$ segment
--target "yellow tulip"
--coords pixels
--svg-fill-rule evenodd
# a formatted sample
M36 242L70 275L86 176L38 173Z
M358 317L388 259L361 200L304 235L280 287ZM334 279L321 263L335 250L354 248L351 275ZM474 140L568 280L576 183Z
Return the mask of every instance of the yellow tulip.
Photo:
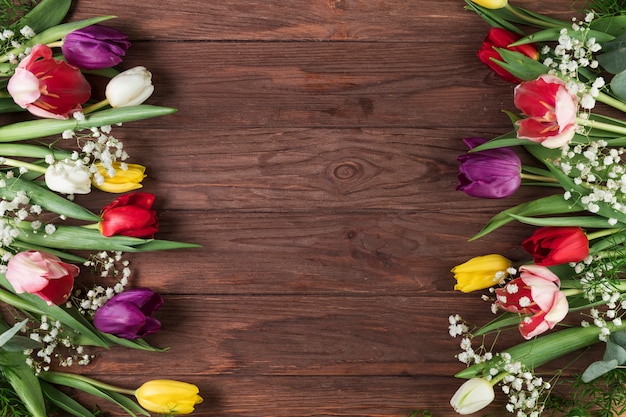
M146 167L138 164L125 164L126 169L122 169L122 163L116 162L112 164L115 171L115 176L111 177L104 166L97 162L98 171L103 180L101 183L92 177L92 184L97 188L103 191L113 193L123 193L141 188L142 188L141 181L146 177L145 173Z
M135 391L135 395L140 405L147 410L155 413L180 415L193 413L195 405L200 403L204 400L198 395L199 391L198 386L184 382L163 379L149 381L145 383Z
M508 0L472 0L472 2L478 5L488 9L498 9L506 7L508 3Z
M453 289L458 290L466 293L491 287L495 285L508 275L507 270L511 265L511 261L500 255L494 253L489 255L475 257L464 263L454 267L451 271L454 275L457 283Z

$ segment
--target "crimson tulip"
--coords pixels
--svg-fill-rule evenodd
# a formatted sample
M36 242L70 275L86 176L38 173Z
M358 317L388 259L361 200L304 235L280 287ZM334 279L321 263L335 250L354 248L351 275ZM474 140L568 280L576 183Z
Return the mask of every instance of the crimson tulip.
M130 46L127 35L115 29L100 25L92 25L72 32L65 36L61 49L66 61L72 65L80 68L92 70L112 67L120 63Z
M457 161L460 162L458 178L458 184L455 190L460 190L473 197L490 198L504 198L514 193L521 186L521 160L513 150L508 148L499 148L469 153L457 157ZM473 137L464 139L465 143L472 149L488 140L486 139Z
M576 121L578 102L577 97L568 91L565 82L556 76L544 74L535 80L523 82L516 86L514 93L514 105L528 117L516 122L518 128L516 137L540 143L547 148L559 148L569 143L574 136L577 126Z
M52 50L46 45L35 45L28 56L22 60L16 69L14 74L8 81L7 90L17 104L31 113L39 117L49 118L66 119L73 113L82 109L81 105L89 99L91 94L91 87L79 69L62 60L55 60L52 55Z
M148 193L137 192L121 196L108 205L103 208L101 214L102 219L99 226L102 234L107 237L115 235L144 238L149 237L153 237L158 230L158 223L156 215L156 211L151 209L155 199L154 194Z
M502 61L501 54L494 48L499 48L506 49L520 53L535 60L539 59L539 52L534 44L527 44L516 46L508 46L522 38L521 36L502 28L495 27L490 29L484 40L483 44L477 53L479 59L495 72L498 75L505 80L514 83L522 81L499 65L497 61Z
M75 278L81 270L75 265L63 262L56 256L45 252L30 250L25 252L21 252L13 256L8 262L5 276L17 294L25 292L39 296L50 305L58 305L64 303L69 297L73 288Z
M522 247L528 252L533 255L535 264L546 266L551 266L563 264L571 262L579 262L585 259L589 253L589 241L584 231L579 227L543 227L538 229L528 238L522 242Z
M525 339L529 339L546 331L553 328L559 322L564 319L567 314L569 307L566 295L560 289L560 279L545 266L531 264L520 267L520 276L510 281L502 288L496 289L496 305L506 311L521 314L529 314L519 324L520 333Z
M96 312L93 319L94 326L99 330L125 339L132 340L139 338L158 332L160 329L161 323L152 316L155 310L159 309L163 303L163 297L147 288L138 288L127 290L114 296L101 307Z

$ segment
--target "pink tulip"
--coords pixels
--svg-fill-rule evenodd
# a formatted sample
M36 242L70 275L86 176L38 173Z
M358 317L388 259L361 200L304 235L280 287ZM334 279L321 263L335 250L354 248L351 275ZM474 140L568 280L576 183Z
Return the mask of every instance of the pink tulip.
M576 128L577 105L577 98L568 92L564 81L554 75L542 75L535 80L524 82L516 86L514 94L514 105L528 117L515 122L518 126L517 137L539 143L548 148L559 148L569 143L574 136Z
M46 301L48 305L58 305L64 303L69 297L73 288L75 277L79 275L80 270L77 266L63 262L54 255L44 252L31 250L19 253L12 257L8 263L6 273L6 278L18 294L25 292L39 296Z
M551 329L567 315L569 307L566 296L560 289L560 279L546 267L532 264L520 267L520 276L510 281L502 288L496 290L497 299L496 303L502 309L510 312L529 315L520 322L519 327L520 332L525 339L529 339Z

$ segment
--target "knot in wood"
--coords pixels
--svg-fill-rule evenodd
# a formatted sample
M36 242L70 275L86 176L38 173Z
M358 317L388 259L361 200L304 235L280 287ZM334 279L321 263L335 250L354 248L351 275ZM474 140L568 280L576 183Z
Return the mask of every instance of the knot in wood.
M352 182L357 181L364 176L365 169L362 164L356 161L352 160L341 160L343 161L338 161L331 165L330 173L334 180L338 182Z

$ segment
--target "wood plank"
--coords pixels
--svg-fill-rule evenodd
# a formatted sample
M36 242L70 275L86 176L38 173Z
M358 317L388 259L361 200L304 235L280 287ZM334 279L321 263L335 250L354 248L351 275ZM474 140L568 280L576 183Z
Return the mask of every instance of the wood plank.
M558 192L534 187L523 187L508 199L496 200L473 198L456 189L458 169L456 157L467 152L457 130L410 129L212 129L208 135L201 131L186 130L182 142L172 140L160 130L129 128L130 124L123 128L114 130L114 135L124 141L131 162L147 165L148 178L144 180L144 190L158 195L157 208L161 210L238 210L272 212L322 210L337 210L354 212L399 210L414 212L478 213L489 215L539 196ZM93 193L77 200L97 211L115 197L109 194ZM519 153L528 164L532 161L523 151Z
M434 42L442 44L459 42L486 29L487 25L472 13L463 10L464 4L462 0L444 0L417 3L398 0L373 1L365 0L292 0L288 2L277 0L252 1L242 0L223 2L201 2L186 0L172 3L155 0L142 1L142 7L129 7L128 3L121 0L113 0L106 3L90 2L78 2L72 15L74 20L100 15L116 14L119 18L107 24L123 29L134 39L169 40L243 40L272 41L297 40L365 41L388 42L409 41ZM548 14L566 19L570 16L568 4L556 2L547 3L536 0L526 0L523 6L532 10L539 9Z
M154 73L155 93L149 103L177 107L180 112L169 118L161 118L133 126L167 128L173 123L188 130L202 129L207 133L218 127L391 127L452 128L474 130L501 127L503 133L511 129L509 119L501 112L502 108L514 109L512 102L513 85L500 80L476 58L475 51L481 45L479 40L476 44L449 44L447 54L441 54L437 45L420 42L385 43L316 43L298 42L262 43L239 42L233 43L148 43L130 53L124 67L143 64ZM170 60L177 55L182 61Z
M517 261L529 256L520 247L521 241L530 235L532 228L511 226L471 243L466 242L482 225L483 217L477 214L452 214L446 217L428 213L357 213L335 214L283 213L207 213L167 211L159 213L161 231L156 236L161 239L186 241L203 245L201 249L128 255L132 265L137 264L137 273L133 280L135 286L158 284L166 293L192 294L291 294L304 296L310 294L387 294L402 295L435 294L452 290L454 281L449 269L473 256L496 252Z

